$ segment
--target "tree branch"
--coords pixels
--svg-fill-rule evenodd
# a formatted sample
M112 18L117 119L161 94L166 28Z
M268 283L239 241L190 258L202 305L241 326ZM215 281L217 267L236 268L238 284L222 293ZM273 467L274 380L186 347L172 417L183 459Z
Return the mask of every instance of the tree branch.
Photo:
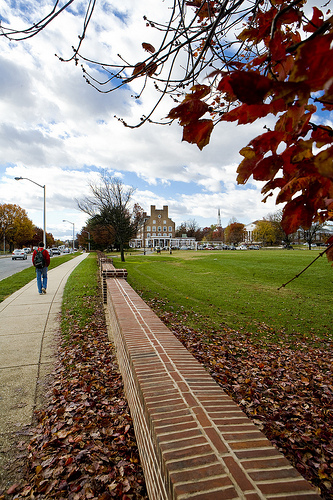
M299 273L287 282L278 287L278 290L285 287L290 283L300 276L316 261L321 257L330 249L333 247L333 243L327 247L324 251L320 252L316 258L307 266Z

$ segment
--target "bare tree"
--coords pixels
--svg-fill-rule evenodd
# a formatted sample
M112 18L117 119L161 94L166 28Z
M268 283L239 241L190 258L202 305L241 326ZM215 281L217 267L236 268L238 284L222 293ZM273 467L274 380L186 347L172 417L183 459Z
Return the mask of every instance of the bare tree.
M121 254L121 260L125 262L124 251L124 247L137 232L138 225L141 221L142 209L136 204L131 211L130 204L134 190L132 187L126 188L119 179L108 175L103 175L99 184L90 183L91 196L87 196L78 202L78 208L90 216L90 221L97 225L106 227L114 231L114 244L119 247Z
M301 228L301 231L303 235L304 240L307 242L309 249L310 250L316 239L316 235L323 229L324 225L325 224L316 223L312 224L310 228L307 229Z

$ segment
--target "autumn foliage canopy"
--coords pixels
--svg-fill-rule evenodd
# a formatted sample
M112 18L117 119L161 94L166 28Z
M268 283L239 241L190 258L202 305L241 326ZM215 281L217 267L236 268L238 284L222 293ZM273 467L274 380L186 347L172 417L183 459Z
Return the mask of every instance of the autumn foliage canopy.
M307 228L315 221L325 221L333 216L333 131L330 126L318 123L318 115L313 115L319 110L333 111L333 16L324 21L324 13L314 6L312 19L307 19L302 10L303 2L289 2L274 0L270 4L264 3L249 20L237 37L246 43L244 52L238 55L238 61L231 60L228 68L210 75L214 77L212 85L195 85L180 104L169 112L169 118L178 119L183 128L183 140L196 144L201 149L208 144L215 124L222 121L236 122L240 125L251 123L270 114L276 117L275 126L254 139L239 151L243 158L238 168L237 182L243 184L252 176L256 180L266 182L262 191L266 198L278 189L277 203L285 202L282 225L287 233L295 232L299 227ZM217 2L210 2L212 10Z
M324 222L333 218L333 130L330 125L329 114L333 109L333 16L328 8L329 2L321 10L317 7L310 7L305 0L169 0L163 4L169 20L163 24L144 18L147 27L157 30L161 35L161 42L156 48L147 40L138 41L144 55L141 61L126 62L126 58L117 53L120 62L102 63L83 56L83 42L98 0L92 0L88 6L81 36L71 58L62 61L81 62L85 80L100 92L107 93L138 80L143 81L142 88L134 97L139 98L151 81L160 95L149 114L141 118L140 126L147 121L153 121L152 116L161 100L168 96L172 98L175 105L168 114L167 121L177 120L183 128L183 140L195 144L202 149L208 144L214 128L225 121L245 125L267 117L262 133L241 149L242 160L237 170L237 182L243 185L252 175L255 180L265 182L262 192L265 199L277 192L277 203L284 203L282 226L287 235L301 228L308 229L313 222ZM22 31L2 26L0 34L12 40L24 39L35 35L76 0L69 0L60 8L57 2L48 16ZM100 67L103 77L100 82L88 71L95 66ZM327 251L329 259L333 261L333 247Z

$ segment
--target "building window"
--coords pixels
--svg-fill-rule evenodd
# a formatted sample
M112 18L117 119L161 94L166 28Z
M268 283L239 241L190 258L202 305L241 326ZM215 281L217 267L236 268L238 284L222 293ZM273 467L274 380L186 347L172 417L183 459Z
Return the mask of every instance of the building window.
M147 226L146 230L149 231L151 230L150 226Z
M153 226L152 230L155 231L156 231L156 226Z
M160 233L158 233L158 236L162 236L162 234Z
M150 233L147 233L147 238L150 238L151 237Z
M167 233L163 233L163 237L167 237Z
M155 234L154 232L152 236L156 236L156 232Z
M167 227L165 225L163 228L164 233L165 232L167 231Z
M156 220L153 220L153 224L156 224Z
M169 235L170 239L172 236L172 234L170 232Z
M161 214L160 215L159 213L158 218L161 218Z
M167 221L165 220L164 219L163 224L167 224Z
M158 231L161 232L161 226L158 226Z
M172 230L172 227L170 225L169 227L169 232L173 231Z

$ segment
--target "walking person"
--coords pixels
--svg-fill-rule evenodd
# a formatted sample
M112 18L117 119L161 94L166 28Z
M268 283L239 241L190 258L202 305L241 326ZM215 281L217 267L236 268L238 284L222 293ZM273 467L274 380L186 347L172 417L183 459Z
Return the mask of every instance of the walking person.
M41 295L46 293L47 283L47 275L48 267L50 263L50 256L48 252L44 247L44 243L40 242L37 250L34 250L32 257L32 262L35 267L36 271L37 281L37 286L39 294Z

